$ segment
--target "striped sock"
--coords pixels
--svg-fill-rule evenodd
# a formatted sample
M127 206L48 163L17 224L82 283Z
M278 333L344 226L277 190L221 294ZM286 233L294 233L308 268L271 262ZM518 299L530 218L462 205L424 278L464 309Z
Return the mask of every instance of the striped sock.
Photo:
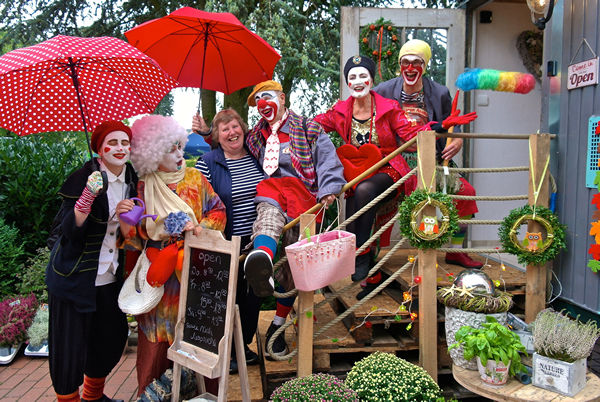
M82 398L89 401L101 399L103 397L103 393L105 382L105 377L95 378L89 377L85 374L84 379Z
M262 250L266 252L270 255L271 259L273 259L277 251L277 242L272 238L266 235L258 235L254 240L254 248Z

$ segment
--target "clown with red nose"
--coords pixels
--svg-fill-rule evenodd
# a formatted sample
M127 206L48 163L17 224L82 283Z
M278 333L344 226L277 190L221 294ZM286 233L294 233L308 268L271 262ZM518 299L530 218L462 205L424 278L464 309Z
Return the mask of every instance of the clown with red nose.
M246 141L249 150L269 177L258 184L255 202L258 216L253 227L252 239L254 248L245 260L245 274L250 285L256 295L260 297L268 296L274 292L272 273L272 261L277 251L277 244L286 224L319 202L326 206L332 203L346 182L343 176L343 168L335 152L335 148L329 137L315 121L298 115L285 106L286 96L278 82L270 80L256 85L248 98L248 105L256 107L261 119L248 135ZM282 278L278 278L279 283L284 285L287 290L294 289L293 283Z
M430 130L430 124L417 124L409 119L397 102L387 99L372 91L376 67L375 62L370 58L357 55L348 59L344 67L344 76L351 93L350 98L338 102L326 112L315 117L326 132L337 131L346 144L336 150L344 166L344 175L348 181L353 179L415 136L419 131ZM398 155L387 164L372 175L362 180L351 192L347 193L346 204L346 215L347 219L399 180L411 170L402 155ZM372 208L346 227L356 235L356 245L359 249L369 238L374 225L377 208ZM353 281L360 281L366 278L370 270L374 265L375 248L370 246L355 258L355 272L352 276ZM367 287L356 296L360 299L367 295L382 279L382 275L377 272L367 278ZM416 188L416 177L411 177L399 191L409 194ZM391 195L387 201L391 203L395 202L400 193ZM386 245L389 237L382 236L382 245Z
M432 56L431 47L425 42L418 39L411 39L401 47L398 60L401 76L381 83L372 90L377 93L398 103L411 121L415 124L425 124L433 121L432 128L439 132L443 132L454 126L456 131L460 131L458 126L472 122L477 116L474 111L460 116L460 110L456 109L458 92L453 102L447 87L438 83L426 76L428 64ZM436 144L438 163L448 165L462 147L464 141L460 138L454 138L448 142L444 139L438 138ZM471 258L467 253L446 253L445 261L450 264L460 265L466 268L481 268L483 264ZM467 219L478 211L475 200L460 200L455 202L459 216L462 220ZM476 191L463 177L459 178L457 195L474 196ZM463 225L458 233L454 235L451 246L457 248L462 247L467 225ZM413 152L404 154L405 158L411 167L416 166L417 162L417 155Z

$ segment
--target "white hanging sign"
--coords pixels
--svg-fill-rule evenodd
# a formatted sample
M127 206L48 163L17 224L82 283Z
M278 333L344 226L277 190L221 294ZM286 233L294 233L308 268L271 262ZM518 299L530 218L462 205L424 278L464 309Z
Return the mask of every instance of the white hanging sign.
M567 87L569 90L586 86L598 84L598 57L592 59L586 60L578 63L572 64L568 66L568 74Z

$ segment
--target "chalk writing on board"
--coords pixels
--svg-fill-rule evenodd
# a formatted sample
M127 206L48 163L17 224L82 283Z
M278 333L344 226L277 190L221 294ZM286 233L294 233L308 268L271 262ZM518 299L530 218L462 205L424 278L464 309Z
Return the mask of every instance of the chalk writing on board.
M191 248L188 287L186 303L183 340L196 346L214 353L218 353L218 344L224 335L229 281L230 255L202 249Z

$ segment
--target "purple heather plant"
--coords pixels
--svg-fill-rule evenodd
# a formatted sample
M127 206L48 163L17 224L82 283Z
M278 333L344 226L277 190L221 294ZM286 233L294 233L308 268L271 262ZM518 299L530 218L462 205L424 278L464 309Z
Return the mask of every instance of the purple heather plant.
M358 396L356 392L346 387L343 381L332 375L323 373L317 373L309 376L290 380L275 389L271 396L270 401L275 402L307 401L358 401Z
M17 344L26 340L27 336L27 330L31 324L35 315L38 305L38 301L33 293L26 297L9 298L0 302L0 346L11 346Z

